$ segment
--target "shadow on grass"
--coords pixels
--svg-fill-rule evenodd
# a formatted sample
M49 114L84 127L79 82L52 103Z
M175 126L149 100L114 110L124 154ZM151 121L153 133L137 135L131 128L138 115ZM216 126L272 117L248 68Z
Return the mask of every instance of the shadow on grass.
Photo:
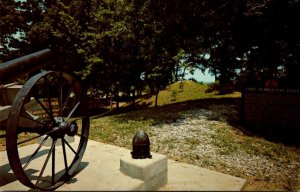
M215 95L224 95L233 93L234 91L238 91L234 85L230 83L227 84L222 86L217 83L212 83L214 84L210 84L208 88L205 92L206 93L211 93L216 91L219 92Z
M152 120L154 126L156 124L171 123L176 121L176 120L181 118L181 113L187 110L194 109L204 109L208 108L212 105L222 105L220 104L234 105L238 106L240 102L240 98L208 98L206 99L192 100L188 101L175 103L162 106L154 107L148 107L152 104L147 104L131 105L117 109L114 110L104 115L99 115L92 118L96 118L100 116L117 115L116 118L131 120Z
M261 127L253 125L248 125L243 123L243 122L237 122L240 124L238 125L235 123L232 125L240 130L245 134L249 136L254 136L263 138L271 142L277 143L281 143L288 146L300 147L300 141L299 137L300 133L300 127L296 128L286 127L278 127L274 126L270 127Z
M181 114L185 111L193 109L207 109L213 105L233 105L235 112L231 112L229 111L224 114L228 123L235 129L243 132L244 135L256 137L260 137L272 142L281 143L292 146L300 147L300 140L299 138L300 128L296 129L291 129L279 127L258 127L246 125L238 118L240 117L232 114L240 111L241 99L239 98L207 98L205 99L201 99L182 102L175 103L167 105L155 107L150 107L149 108L150 104L129 105L129 106L119 108L109 112L92 117L97 118L104 116L117 115L113 118L119 119L120 121L127 120L133 120L137 121L144 120L151 120L153 125L174 123L177 120L182 118ZM217 116L215 119L208 119L211 120L219 120Z

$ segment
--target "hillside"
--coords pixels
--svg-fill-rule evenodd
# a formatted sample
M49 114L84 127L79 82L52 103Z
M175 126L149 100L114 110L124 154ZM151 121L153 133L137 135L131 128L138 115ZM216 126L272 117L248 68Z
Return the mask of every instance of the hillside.
M185 80L187 81L179 81L172 84L168 86L163 90L160 91L158 95L158 106L162 106L168 104L176 103L185 101L202 99L213 98L237 98L241 97L241 93L239 92L234 92L230 94L221 95L217 92L219 91L212 90L213 84L204 84L195 82L190 80ZM153 96L149 98L145 97L137 99L136 103L143 105L147 105L151 107L154 106L155 100L155 96Z

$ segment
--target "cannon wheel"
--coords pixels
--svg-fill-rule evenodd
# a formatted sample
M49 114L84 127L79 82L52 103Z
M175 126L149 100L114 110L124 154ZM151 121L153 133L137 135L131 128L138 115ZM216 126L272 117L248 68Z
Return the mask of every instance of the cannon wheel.
M85 95L79 82L74 76L67 73L62 72L44 71L30 78L23 86L17 95L13 103L9 114L6 135L6 144L9 163L18 180L23 184L31 188L41 190L54 190L69 180L74 176L83 156L88 141L89 127L89 117L85 114L87 113ZM75 142L69 142L67 137L75 139ZM23 145L33 144L32 147L23 147ZM36 143L39 139L39 144Z

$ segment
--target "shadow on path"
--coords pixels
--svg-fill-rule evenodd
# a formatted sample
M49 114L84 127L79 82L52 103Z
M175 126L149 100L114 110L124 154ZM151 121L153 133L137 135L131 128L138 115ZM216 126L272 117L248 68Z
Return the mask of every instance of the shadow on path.
M0 166L0 187L6 185L15 181L17 181L17 178L16 178L14 173L9 173L10 170L11 172L11 168L9 164L10 163L3 165ZM40 151L35 155L34 159L35 159L44 155L48 153L49 149L45 149ZM25 171L29 176L31 176L35 173L39 171L36 170L30 169ZM27 156L20 159L20 160L23 165L26 161L30 156L30 155Z
M0 168L0 187L8 184L17 181L17 179L14 173L10 173L11 169L10 165L8 162L7 164L1 165ZM89 163L87 162L80 162L80 163L77 169L74 173L70 180L65 183L73 183L77 182L76 175L80 173L82 171L87 167ZM30 177L32 178L37 177L33 175L41 170L29 169L27 170L25 170L25 171L29 178ZM44 155L48 154L49 150L50 149L45 149L40 151L35 155L34 159L35 159ZM20 160L23 165L26 161L30 156L30 155L27 156L20 159ZM29 191L33 190L34 189L29 189Z

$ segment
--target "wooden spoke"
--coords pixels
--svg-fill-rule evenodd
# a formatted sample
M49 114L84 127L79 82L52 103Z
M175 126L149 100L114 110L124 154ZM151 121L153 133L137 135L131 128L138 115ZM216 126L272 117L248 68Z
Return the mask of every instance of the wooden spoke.
M27 161L23 168L24 169L26 169L28 165L29 165L33 158L38 152L42 146L43 146L45 142L48 138L48 136L46 136L35 151L30 157Z

